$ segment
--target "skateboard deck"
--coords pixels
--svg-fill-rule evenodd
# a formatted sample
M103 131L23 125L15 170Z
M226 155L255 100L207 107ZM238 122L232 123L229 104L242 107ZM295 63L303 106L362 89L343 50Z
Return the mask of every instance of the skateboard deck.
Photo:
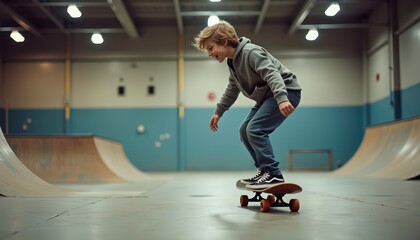
M287 204L283 199L284 195L289 194L293 194L301 192L302 188L298 185L293 183L280 183L268 188L256 189L252 189L246 188L246 184L241 183L239 179L236 184L236 187L241 190L251 191L255 193L254 197L250 198L246 195L242 195L240 198L240 203L242 207L246 207L249 202L260 202L260 210L263 212L268 212L271 207L288 207L293 212L298 212L300 205L298 199L291 199ZM262 193L270 194L265 199L262 195Z

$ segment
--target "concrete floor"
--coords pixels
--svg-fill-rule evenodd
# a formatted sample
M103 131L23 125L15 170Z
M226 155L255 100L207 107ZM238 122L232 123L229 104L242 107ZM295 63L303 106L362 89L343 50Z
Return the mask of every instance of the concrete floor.
M287 181L298 183L303 187L303 192L284 199L298 198L301 205L299 213L290 213L289 208L274 208L268 213L261 213L256 202L245 208L239 206L239 195L252 193L235 189L235 183L237 179L251 176L254 172L206 172L204 173L187 173L165 174L166 181L157 183L138 183L67 186L71 188L88 189L98 192L103 192L102 196L50 198L10 198L0 197L0 239L58 239L62 240L99 239L224 239L345 239L417 239L420 235L420 181L403 181L347 178L332 176L327 173L284 172Z

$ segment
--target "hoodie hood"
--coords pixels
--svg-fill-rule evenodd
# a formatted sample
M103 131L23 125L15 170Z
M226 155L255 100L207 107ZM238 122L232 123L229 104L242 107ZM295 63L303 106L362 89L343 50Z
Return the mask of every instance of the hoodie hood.
M236 48L235 51L233 60L234 59L236 59L238 55L242 50L246 44L251 43L251 40L245 37L241 37L240 39L239 37L239 44Z

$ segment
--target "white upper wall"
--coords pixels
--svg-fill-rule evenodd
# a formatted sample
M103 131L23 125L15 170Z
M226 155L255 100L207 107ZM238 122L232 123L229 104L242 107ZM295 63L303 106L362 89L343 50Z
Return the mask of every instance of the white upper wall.
M5 92L4 90L5 96L8 99L10 108L35 108L39 107L46 108L64 108L64 94L65 72L65 67L64 63L54 62L36 62L34 63L6 63L4 64Z
M397 11L398 15L399 49L400 73L401 89L403 90L420 83L420 79L418 76L418 68L420 60L420 23L414 24L420 15L420 1L404 0L397 1L398 7ZM368 32L368 49L371 50L368 59L367 81L366 85L368 88L368 103L376 102L389 96L394 89L393 84L390 79L390 60L388 38L388 28L370 29ZM388 20L388 11L387 4L384 3L370 16L369 23L383 23L387 24ZM376 79L378 74L379 80Z
M298 58L294 59L288 59L283 61L297 76L299 82L303 88L301 104L303 106L350 106L361 105L363 104L362 79L362 64L360 58Z
M123 34L104 34L105 42L101 45L92 45L88 34L71 35L71 76L72 86L71 103L73 108L130 107L177 107L178 98L178 71L177 67L178 41L176 28L152 28L143 30L139 39L132 39ZM237 30L240 36L247 36L255 43L263 46L295 73L304 89L302 105L318 106L357 105L361 104L361 94L360 87L362 79L360 58L361 52L360 30L321 30L318 41L310 42L305 40L306 31L300 30L289 36L286 29L274 27L263 27L258 35L253 32L253 27L239 26ZM23 45L13 45L13 54L8 53L8 59L12 61L5 66L8 89L13 93L11 107L31 107L35 108L63 106L64 63L56 63L64 61L66 49L66 39L53 36L51 45L51 50L47 50L48 40L30 39ZM185 91L180 97L187 107L213 107L225 89L227 82L227 68L225 63L219 64L191 46L194 37L201 29L192 29L186 28L184 40L185 60ZM51 59L58 66L46 73L38 59ZM156 90L155 95L151 96L146 93L151 76ZM253 103L249 100L241 97L235 106L247 106ZM125 86L126 93L124 97L117 95L117 89L119 85ZM216 94L216 101L208 101L208 95L211 91ZM33 81L33 76L37 77L38 83ZM32 92L33 89L40 89L37 93ZM35 50L27 51L30 47Z
M420 83L420 78L418 74L420 58L420 24L419 20L420 14L420 1L404 0L398 0L398 8L399 22L401 26L409 26L409 28L401 34L399 39L400 49L401 80L401 84L402 90ZM417 23L411 26L409 25L414 22L417 21Z
M405 89L420 83L419 71L420 61L420 22L401 34L399 39L400 51L400 58L401 80L401 88Z
M320 30L320 37L316 41L310 42L305 39L306 31L301 30L292 35L287 35L287 29L272 27L262 28L260 34L255 34L252 28L245 28L241 26L236 28L238 35L250 38L252 42L263 46L282 62L285 66L294 72L303 88L301 106L351 106L363 104L362 79L362 63L361 58L362 54L360 34L359 30ZM226 61L221 64L207 56L207 53L199 51L191 46L192 38L185 40L185 102L187 107L213 107L221 97L227 85L229 76ZM254 103L241 95L233 107L248 106ZM195 36L202 29L186 29L186 35ZM209 93L217 94L215 100L208 100Z
M185 79L184 98L186 107L214 107L221 97L228 83L228 79L229 73L228 68L225 62L221 63L221 64L213 59L206 60L186 61L185 64ZM240 96L234 106L237 107L250 105L254 102L242 96ZM208 98L209 94L215 94L215 99L210 99Z
M380 100L389 96L391 91L390 82L390 78L389 63L388 65L389 59L388 45L385 45L369 57L368 66L369 64L368 73L368 77L367 81L368 81L367 85L369 90L368 97L368 102L371 103ZM378 74L379 80L376 79Z
M303 88L301 106L351 106L363 104L362 79L362 70L360 58L289 58L280 61L297 75L298 81ZM229 71L226 63L219 63L213 59L198 61L186 61L185 66L185 102L187 107L214 107L223 94L228 82ZM255 103L241 95L233 107L249 106ZM211 93L216 95L216 100L211 100L207 97Z
M130 107L177 107L177 66L175 61L142 62L140 61L111 61L109 62L77 62L73 64L72 71L72 107L79 108ZM118 96L118 89L121 85L125 88L125 96ZM155 91L153 95L148 93L148 86L153 86Z

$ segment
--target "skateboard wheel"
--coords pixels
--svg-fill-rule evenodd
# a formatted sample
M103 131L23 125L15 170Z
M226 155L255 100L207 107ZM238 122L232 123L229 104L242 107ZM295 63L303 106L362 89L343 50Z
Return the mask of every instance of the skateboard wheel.
M299 208L300 208L300 204L298 200L299 199L291 199L289 203L289 207L292 213L293 212L298 212Z
M268 212L270 208L270 204L271 205L269 201L265 199L264 199L262 200L261 200L260 204L260 208L261 212Z
M240 198L240 205L243 207L247 206L249 201L248 198L248 196L246 195L241 195Z
M275 203L276 201L276 197L273 195L269 195L268 194L267 199L270 203L271 204Z

